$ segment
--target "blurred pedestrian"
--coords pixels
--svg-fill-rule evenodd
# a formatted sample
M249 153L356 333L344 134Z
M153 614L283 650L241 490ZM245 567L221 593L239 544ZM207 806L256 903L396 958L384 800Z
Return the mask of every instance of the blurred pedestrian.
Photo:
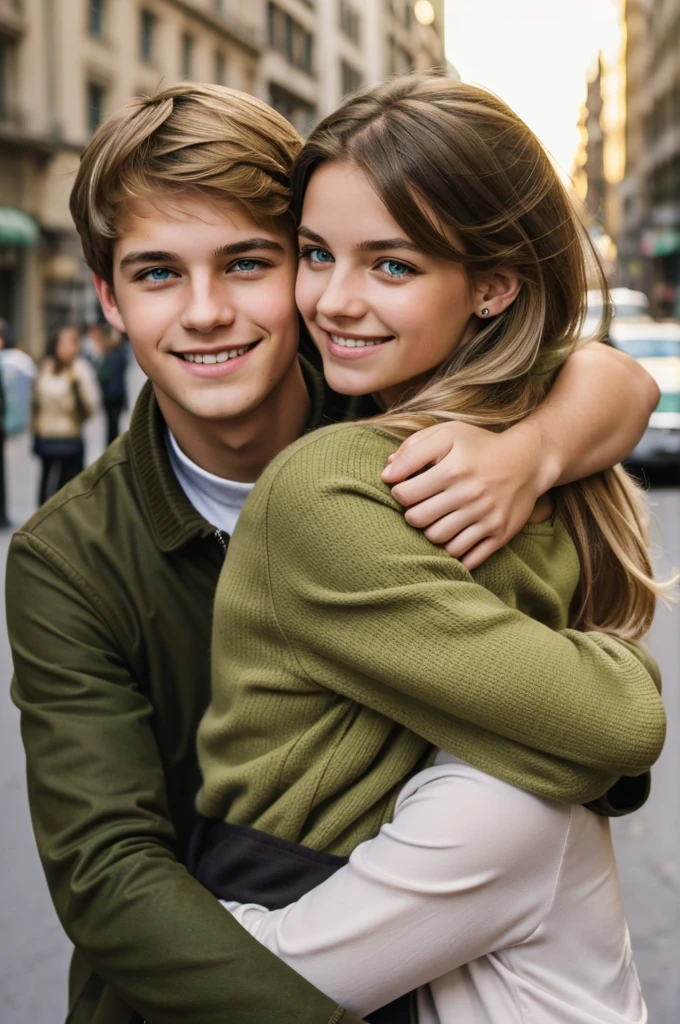
M113 442L120 432L119 425L120 417L128 402L127 384L128 344L126 337L118 332L112 331L105 338L103 351L96 365L97 376L101 389L107 425L107 445Z
M2 365L0 361L0 529L7 528L10 524L7 514L6 503L5 472L5 460L4 456L5 440L5 399L4 380L2 372ZM5 346L10 342L9 328L6 320L0 317L0 350L4 350Z
M39 492L39 505L43 503L84 468L84 445L82 430L84 422L91 417L97 407L98 399L95 376L91 366L80 354L79 333L73 325L61 327L50 341L39 369L34 388L33 424L35 436L34 452L42 461L42 471Z
M84 332L81 338L81 354L86 358L96 367L103 355L106 347L106 334L109 329L108 325L99 321L91 321L86 324Z

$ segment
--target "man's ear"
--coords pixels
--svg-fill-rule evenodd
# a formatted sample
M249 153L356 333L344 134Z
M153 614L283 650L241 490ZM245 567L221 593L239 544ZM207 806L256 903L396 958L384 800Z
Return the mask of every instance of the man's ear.
M109 324L116 330L124 334L127 332L119 311L113 287L97 274L93 274L93 282L105 317Z
M491 318L498 315L511 305L517 296L522 286L517 273L512 267L500 267L491 275L480 276L475 287L475 312L477 316L483 319Z

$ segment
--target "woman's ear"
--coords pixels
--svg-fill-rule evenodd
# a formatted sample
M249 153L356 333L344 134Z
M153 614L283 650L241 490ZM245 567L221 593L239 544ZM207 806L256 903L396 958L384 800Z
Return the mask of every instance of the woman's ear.
M522 286L517 273L512 267L501 267L492 275L479 278L475 287L475 314L482 319L491 318L498 315L511 305L517 296Z
M93 274L93 282L101 305L102 311L108 323L121 333L126 333L126 329L119 311L113 287L97 274Z

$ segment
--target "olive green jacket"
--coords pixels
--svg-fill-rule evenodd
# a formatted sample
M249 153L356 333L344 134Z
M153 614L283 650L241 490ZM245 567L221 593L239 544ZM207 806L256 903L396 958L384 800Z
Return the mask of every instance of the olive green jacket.
M21 711L31 813L39 851L56 911L75 949L70 978L69 1024L129 1024L133 1007L154 1024L259 1024L267 1020L283 1024L357 1024L358 1018L344 1012L251 938L181 864L199 784L194 735L209 698L209 656L213 598L225 551L225 539L195 511L179 487L166 456L163 420L148 384L136 405L130 431L115 442L99 460L54 497L12 539L7 570L7 613L15 670L11 696ZM315 421L321 417L323 385L307 372Z

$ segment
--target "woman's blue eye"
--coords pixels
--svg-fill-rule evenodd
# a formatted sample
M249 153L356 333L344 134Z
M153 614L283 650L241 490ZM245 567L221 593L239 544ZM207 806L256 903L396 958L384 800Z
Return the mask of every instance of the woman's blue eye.
M168 280L169 276L172 272L167 268L154 268L146 272L145 277L149 280L156 282L160 282Z
M331 253L324 249L315 247L309 247L301 251L301 257L308 259L310 263L322 264L333 263L333 257Z
M390 277L404 277L413 271L408 265L400 261L393 259L382 260L380 265Z

